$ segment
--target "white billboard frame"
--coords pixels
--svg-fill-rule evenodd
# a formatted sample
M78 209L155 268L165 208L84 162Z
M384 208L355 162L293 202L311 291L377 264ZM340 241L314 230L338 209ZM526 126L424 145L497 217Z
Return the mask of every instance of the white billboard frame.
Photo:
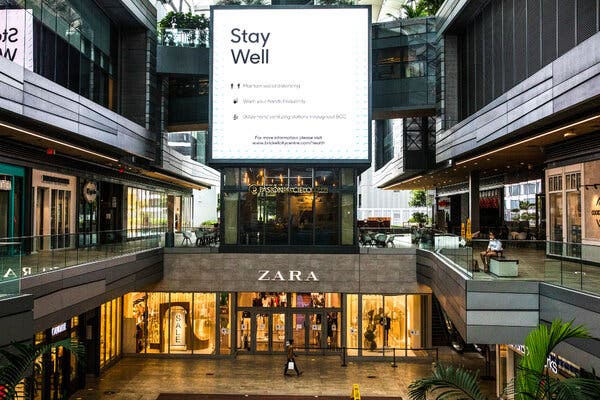
M210 63L209 80L210 84L209 107L209 123L207 153L207 164L212 165L224 166L231 165L254 165L275 164L286 165L293 164L298 165L321 164L346 166L350 165L367 166L371 164L372 154L372 97L371 93L372 67L371 6L358 5L356 6L211 6L210 47ZM215 13L224 10L263 10L267 12L274 10L278 11L321 10L333 11L359 9L366 13L364 24L364 34L367 40L366 49L366 104L363 118L365 126L361 126L364 145L359 148L360 156L356 157L346 157L342 156L330 157L271 157L267 156L257 157L249 157L241 155L236 157L223 157L213 153L215 117L215 90L223 92L223 88L215 88L215 73L214 28L219 22L215 17ZM263 33L263 37L259 34L252 38L262 42L256 44L265 47L269 38ZM312 63L316 67L325 69L326 65L321 59L314 59ZM335 143L336 150L343 154L344 148L348 143ZM250 39L249 36L243 37L241 31L237 31L234 39ZM313 29L314 25L307 25L306 29ZM335 25L335 20L333 20L330 28ZM333 34L334 30L329 29L329 34ZM261 53L264 60L265 53Z

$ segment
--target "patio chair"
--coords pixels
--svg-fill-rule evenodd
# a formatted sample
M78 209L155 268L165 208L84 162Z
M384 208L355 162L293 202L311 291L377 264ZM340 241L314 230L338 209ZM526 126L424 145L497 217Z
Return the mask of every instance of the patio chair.
M189 243L191 246L191 235L192 233L188 231L182 231L183 238L182 242L182 246L183 246L185 242L186 247Z

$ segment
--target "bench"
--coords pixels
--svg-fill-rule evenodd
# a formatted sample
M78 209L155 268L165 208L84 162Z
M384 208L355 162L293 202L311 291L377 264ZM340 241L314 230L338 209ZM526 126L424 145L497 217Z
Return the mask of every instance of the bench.
M519 261L514 259L509 259L502 257L491 257L490 260L490 272L496 276L505 277L518 277L518 267Z

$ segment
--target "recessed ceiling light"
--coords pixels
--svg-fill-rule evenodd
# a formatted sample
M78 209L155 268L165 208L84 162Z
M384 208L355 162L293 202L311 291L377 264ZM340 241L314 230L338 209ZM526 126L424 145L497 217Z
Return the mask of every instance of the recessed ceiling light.
M572 137L576 136L576 133L574 131L570 130L568 131L566 131L563 135L564 138Z

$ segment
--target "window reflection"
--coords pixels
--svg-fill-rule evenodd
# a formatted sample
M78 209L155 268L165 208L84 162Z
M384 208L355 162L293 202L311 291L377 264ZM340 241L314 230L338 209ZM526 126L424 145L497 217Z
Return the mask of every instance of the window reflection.
M227 191L222 194L222 220L225 231L225 244L256 245L340 245L343 230L343 245L350 245L354 244L354 170L350 168L338 169L289 168L281 167L264 168L251 167L238 169L228 168L225 172ZM340 226L341 201L344 206L344 227ZM235 185L236 176L240 177L240 187ZM344 183L340 185L340 176Z

